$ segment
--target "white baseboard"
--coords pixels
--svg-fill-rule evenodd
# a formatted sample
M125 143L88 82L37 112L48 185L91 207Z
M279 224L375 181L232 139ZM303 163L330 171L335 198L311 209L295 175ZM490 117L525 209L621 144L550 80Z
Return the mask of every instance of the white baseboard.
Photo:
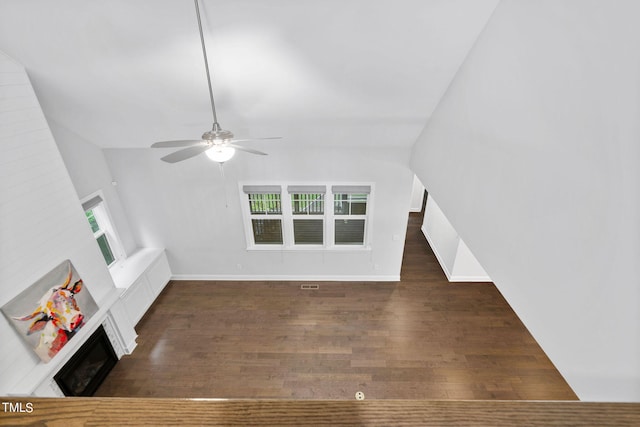
M478 283L483 282L483 283L492 282L491 279L486 276L460 276L454 275L449 278L450 283L451 282L474 282Z
M179 281L182 280L200 280L223 281L303 281L307 282L312 281L356 281L379 282L387 282L400 281L400 275L331 275L327 276L323 275L236 275L190 275L174 274L171 279Z

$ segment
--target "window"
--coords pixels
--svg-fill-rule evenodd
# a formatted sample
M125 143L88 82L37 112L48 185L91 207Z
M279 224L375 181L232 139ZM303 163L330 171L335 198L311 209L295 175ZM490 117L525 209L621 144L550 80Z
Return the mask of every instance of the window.
M90 198L82 204L88 222L92 232L107 266L111 266L115 264L118 259L118 253L115 249L118 245L105 204L101 195L96 195Z
M367 205L370 188L369 186L333 186L332 191L334 198L334 241L336 245L363 245L365 241L365 235L367 216Z
M341 247L367 247L368 222L370 214L369 200L372 186L322 185L290 185L285 187L278 185L243 185L242 189L243 197L243 208L248 247L254 249L337 249ZM327 188L332 188L328 194Z
M255 245L283 245L281 191L279 186L246 186L242 190L247 194L252 228L252 233Z
M326 186L289 186L288 191L291 201L291 209L293 218L292 222L293 226L293 241L294 245L324 245L324 219L325 203L324 199L326 190Z

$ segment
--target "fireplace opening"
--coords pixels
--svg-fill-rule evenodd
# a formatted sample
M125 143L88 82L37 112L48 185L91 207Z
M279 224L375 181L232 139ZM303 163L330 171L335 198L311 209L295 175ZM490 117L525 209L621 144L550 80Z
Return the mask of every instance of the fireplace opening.
M118 361L117 357L106 333L102 324L87 340L73 356L53 378L63 392L65 396L92 396Z

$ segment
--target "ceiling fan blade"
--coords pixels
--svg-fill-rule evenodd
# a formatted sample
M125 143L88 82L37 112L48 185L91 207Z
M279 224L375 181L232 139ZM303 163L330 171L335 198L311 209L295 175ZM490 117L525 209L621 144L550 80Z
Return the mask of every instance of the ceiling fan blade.
M183 147L187 147L199 145L204 141L200 140L173 140L171 141L165 141L157 142L151 145L152 148L166 148Z
M168 163L174 163L188 159L204 152L211 147L207 145L197 145L199 146L188 147L165 156L160 159Z
M233 144L226 144L226 146L235 148L237 150L248 152L254 154L262 155L266 155L268 154L261 151L260 151L244 147Z
M233 139L232 142L234 143L239 142L243 142L261 140L265 140L282 139L283 137L278 136L276 137L262 137L258 138L238 139Z

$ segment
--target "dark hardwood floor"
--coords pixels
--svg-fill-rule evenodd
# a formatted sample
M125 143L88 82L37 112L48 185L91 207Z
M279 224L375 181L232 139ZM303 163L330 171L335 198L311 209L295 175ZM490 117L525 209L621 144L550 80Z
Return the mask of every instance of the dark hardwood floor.
M169 284L136 328L139 334L137 350L120 361L97 392L96 396L141 397L335 399L353 399L357 391L363 391L367 399L496 399L567 400L578 399L492 283L448 283L420 230L422 215L410 214L400 282L320 282L320 290L300 290L300 282L248 282L174 281Z

